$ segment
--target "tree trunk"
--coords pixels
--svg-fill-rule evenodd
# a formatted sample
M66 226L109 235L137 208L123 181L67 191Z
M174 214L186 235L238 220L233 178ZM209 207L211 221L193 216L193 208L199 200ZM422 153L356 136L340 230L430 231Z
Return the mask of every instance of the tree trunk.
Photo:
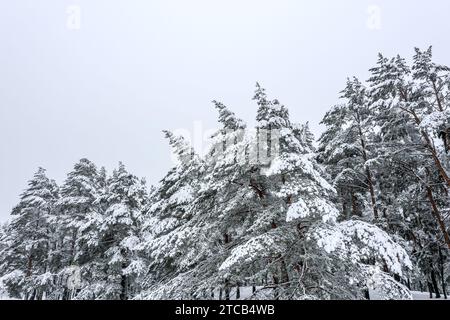
M345 216L347 220L348 218L349 220L350 216L349 212L347 208L347 202L346 195L344 189L342 189L341 192L342 206L343 216Z
M70 266L71 265L74 263L75 259L75 254L76 238L76 230L73 230L73 232L71 244L70 262Z
M127 290L128 284L128 280L126 275L122 275L121 278L121 287L120 300L128 300L128 294Z
M128 266L128 254L127 250L121 248L120 252L124 259L121 266L121 287L120 300L128 300L128 299L129 291L128 293L129 285L129 280L127 276L123 273L124 271Z
M33 289L31 296L30 295L29 300L35 300L36 293L36 289Z
M369 189L371 201L374 217L375 220L378 220L378 210L376 205L376 201L374 187L372 179L372 175L369 169L370 168L366 168L366 174L367 176Z
M280 261L280 277L283 285L287 287L289 286L289 276L285 261L285 260L281 255L277 257ZM272 221L272 227L273 229L277 228L277 225L275 221ZM275 283L275 278L277 279L276 284L278 284L279 280L278 276L274 277L274 281Z
M32 273L32 269L33 263L32 255L31 253L28 259L27 265L27 269L26 276L29 277L30 277Z
M274 300L278 300L279 298L279 290L278 283L279 285L279 280L277 276L277 275L274 274L273 276L274 290Z
M441 162L433 145L431 142L431 140L426 132L422 131L421 132L421 133L426 143L426 147L430 152L433 159L440 175L445 182L448 188L449 186L450 188L450 179L445 170Z
M284 286L288 287L289 285L289 276L285 261L282 257L281 259L280 264L280 273L282 282Z
M445 277L444 265L444 261L442 253L442 249L439 246L439 254L440 270L440 274L441 282L444 298L447 299L447 293Z
M364 162L365 170L370 196L374 218L376 220L378 220L378 210L377 210L375 194L374 185L371 170L365 165L368 160L366 145L366 144L363 133L362 132L361 126L362 125L358 124L358 128L360 137L360 141L362 149L362 154ZM357 114L358 123L359 121L359 114Z
M437 205L433 196L432 190L430 186L426 186L427 191L427 195L432 207L432 212L436 219L438 223L444 238L445 242L447 245L450 250L450 237L447 231L445 224L441 215L438 209Z
M365 288L367 289L364 289L364 296L366 300L371 300L370 298L370 294L369 289Z
M227 279L225 279L225 300L230 300L230 293L229 280ZM231 235L230 235L227 233L225 233L224 236L224 243L227 244L230 242L231 242Z
M226 280L225 285L225 300L230 300L230 291L229 282L230 281Z
M437 168L440 175L445 182L448 187L450 187L450 179L445 170L440 160L437 155L437 153L432 143L430 138L426 132L420 128L421 120L418 116L414 110L410 110L406 108L402 108L400 109L406 112L412 116L417 126L419 126L419 130L422 136L425 141L425 147L429 150ZM400 94L405 102L408 102L408 98L404 91L400 89ZM440 102L439 98L437 102Z
M430 297L431 300L433 297L433 287L430 281L427 281L428 288Z
M231 235L230 235L227 233L225 233L224 236L224 244L227 244L231 242Z
M441 100L439 95L439 91L436 85L436 80L431 80L432 85L434 93L436 98L436 103L437 101L439 111L442 112L444 111L443 108Z
M352 211L352 215L359 215L358 212L358 210L356 200L356 195L355 197L354 192L352 189L351 194Z
M441 296L440 295L439 289L436 278L435 273L435 271L433 270L431 270L431 279L433 287L435 291L436 297L438 300Z

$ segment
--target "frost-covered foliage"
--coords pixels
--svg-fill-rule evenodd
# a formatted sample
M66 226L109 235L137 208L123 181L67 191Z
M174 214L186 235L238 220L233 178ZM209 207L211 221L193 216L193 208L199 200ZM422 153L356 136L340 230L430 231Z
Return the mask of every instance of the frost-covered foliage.
M147 193L144 181L129 173L123 164L119 162L119 168L113 171L112 176L106 180L105 186L95 203L101 208L100 212L93 212L89 215L80 229L81 233L80 237L85 244L87 251L93 252L93 256L101 255L83 266L82 271L89 275L90 279L84 283L75 297L86 299L116 299L127 300L139 291L140 287L138 279L146 270L146 262L141 256L138 248L142 241L141 236L142 212L147 202Z
M48 294L53 290L51 279L53 275L54 269L60 258L60 250L55 246L57 239L57 233L53 222L55 218L55 203L59 198L58 188L53 180L48 179L44 169L40 168L28 184L28 188L22 193L19 204L15 206L12 212L13 217L5 229L1 239L2 245L0 256L0 281L11 297L30 299L39 299Z
M319 160L327 165L327 169L331 176L332 181L341 197L343 214L348 218L353 215L360 216L368 216L374 219L378 218L378 207L376 200L375 180L372 173L380 163L372 147L376 129L373 118L373 109L368 102L369 97L366 88L357 78L347 80L346 88L342 92L342 97L345 103L334 107L326 114L322 122L328 127L320 139Z
M366 84L356 78L348 79L339 104L328 111L322 122L326 128L316 148L308 123L296 123L290 117L288 108L275 99L270 99L264 89L257 83L254 99L256 106L256 126L251 128L224 104L213 100L220 127L211 137L211 146L205 156L199 156L184 138L165 130L176 164L156 186L147 191L144 181L129 173L122 163L110 175L87 159L79 160L60 188L39 169L22 195L10 222L0 229L0 288L11 297L27 299L368 299L373 292L381 299L411 299L410 290L424 291L428 289L438 295L446 293L450 278L448 220L449 213L450 68L432 62L432 49L416 50L411 67L399 56L390 59L380 56Z
M335 252L343 259L349 258L352 262L357 263L364 261L375 260L379 267L385 269L389 272L397 274L401 276L405 266L410 269L412 268L411 262L405 250L400 246L390 239L387 233L375 226L361 221L353 220L349 220L330 226L322 226L312 232L311 236L317 239L317 245L324 248L326 252Z
M104 169L98 170L94 164L86 159L82 159L68 176L62 187L58 188L55 182L46 178L44 169L39 169L22 195L20 203L13 209L13 218L1 234L0 257L0 282L10 297L25 299L129 299L140 289L138 277L146 271L146 263L138 248L142 241L140 237L143 210L148 200L145 182L128 173L121 163L109 178Z
M403 277L410 267L407 255L387 234L373 225L365 224L360 237L351 237L351 225L337 224L339 212L334 203L337 196L334 187L329 183L322 167L316 162L311 135L307 125L295 124L290 120L288 110L277 100L269 100L263 88L258 83L254 99L258 105L256 130L251 130L221 103L214 102L219 114L219 121L223 127L214 134L211 150L203 160L196 155L172 169L153 194L153 204L148 211L146 247L151 262L145 290L137 297L150 299L185 298L230 298L230 291L246 286L259 287L249 298L283 299L362 298L369 287L369 282L361 278L362 271L371 267L396 283L392 276ZM372 235L375 241L370 247L370 260L361 250L361 256L328 251L322 244L329 240L330 230L340 231L349 253L358 240L362 245ZM258 152L252 153L255 144L262 141L259 135L267 135L268 146L260 148ZM270 159L269 163L251 157L266 152ZM383 259L389 259L393 268L383 272ZM177 155L178 145L171 143ZM396 291L399 298L403 294Z
M430 290L438 295L445 293L448 286L447 269L450 245L449 228L447 219L449 211L450 164L449 157L450 120L449 107L450 89L449 85L450 71L448 67L437 64L432 60L432 47L424 51L416 48L411 67L401 56L387 58L380 54L377 64L371 71L371 75L365 85L356 79L347 83L343 104L333 108L322 121L327 127L321 138L318 158L325 167L338 191L342 215L339 219L349 219L354 215L369 222L373 220L405 248L411 257L414 270L408 280L408 285L418 291ZM351 131L354 126L357 130L354 136Z

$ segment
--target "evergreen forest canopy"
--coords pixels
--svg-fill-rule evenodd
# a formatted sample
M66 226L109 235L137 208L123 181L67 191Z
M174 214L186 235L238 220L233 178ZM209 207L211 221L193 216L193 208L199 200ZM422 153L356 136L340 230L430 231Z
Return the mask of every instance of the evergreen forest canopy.
M256 103L256 127L253 131L224 104L214 101L220 128L212 137L211 149L202 158L182 137L165 130L165 135L178 161L157 186L147 188L145 181L130 173L122 163L110 174L87 159L79 160L60 187L47 176L44 169L39 168L13 210L11 220L0 228L0 287L8 296L23 299L369 299L371 291L386 299L411 299L411 291L428 291L445 298L450 279L450 240L449 233L450 203L450 68L433 62L431 48L424 51L416 49L410 66L400 55L389 59L380 54L368 80L348 79L341 94L339 104L331 108L323 118L324 132L315 144L307 123L298 123L289 117L289 110L277 100L272 100L258 83L253 99ZM267 146L258 145L257 154L266 153L271 161L263 162L252 151L259 136L264 135Z

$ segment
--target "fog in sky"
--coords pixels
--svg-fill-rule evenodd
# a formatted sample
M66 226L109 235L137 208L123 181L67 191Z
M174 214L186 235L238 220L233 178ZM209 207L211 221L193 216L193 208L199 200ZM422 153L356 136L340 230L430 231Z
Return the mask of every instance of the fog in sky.
M356 75L365 80L380 51L389 56L395 54L411 57L415 46L423 48L434 45L435 61L450 65L449 23L450 1L418 1L344 0L340 1L188 0L70 0L2 0L0 6L0 220L4 221L30 178L39 166L46 167L49 176L61 184L75 162L84 156L111 171L122 160L133 174L147 178L148 183L157 183L171 166L169 148L160 130L167 129L192 130L200 125L205 130L216 127L216 113L210 102L214 99L224 102L245 120L252 123L257 105L251 100L256 80L265 87L270 97L278 99L290 109L292 119L301 122L309 121L315 134L319 136L321 129L319 123L327 109L338 101L338 92L344 88L346 77Z

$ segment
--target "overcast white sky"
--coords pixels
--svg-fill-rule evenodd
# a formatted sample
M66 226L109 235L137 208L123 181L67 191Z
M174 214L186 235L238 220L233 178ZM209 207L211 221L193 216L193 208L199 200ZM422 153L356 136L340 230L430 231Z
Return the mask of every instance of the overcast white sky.
M450 65L450 45L448 41L450 2L441 0L415 1L316 0L312 1L288 0L177 0L70 0L3 0L0 4L0 220L5 220L27 182L39 166L47 168L49 176L61 183L76 161L84 156L111 170L121 160L134 173L155 184L171 166L168 146L161 133L162 129L193 129L195 121L200 121L205 130L216 126L216 114L210 102L213 98L224 102L246 121L253 121L256 107L251 100L256 80L266 87L270 96L278 99L288 107L294 120L304 122L309 120L315 133L320 134L319 122L328 108L337 102L338 93L344 86L346 77L356 75L365 80L380 51L388 55L399 54L410 57L415 46L424 48L433 44L436 61ZM373 4L381 10L380 23L370 17L369 8ZM81 10L79 29L73 14L68 8L75 5Z

